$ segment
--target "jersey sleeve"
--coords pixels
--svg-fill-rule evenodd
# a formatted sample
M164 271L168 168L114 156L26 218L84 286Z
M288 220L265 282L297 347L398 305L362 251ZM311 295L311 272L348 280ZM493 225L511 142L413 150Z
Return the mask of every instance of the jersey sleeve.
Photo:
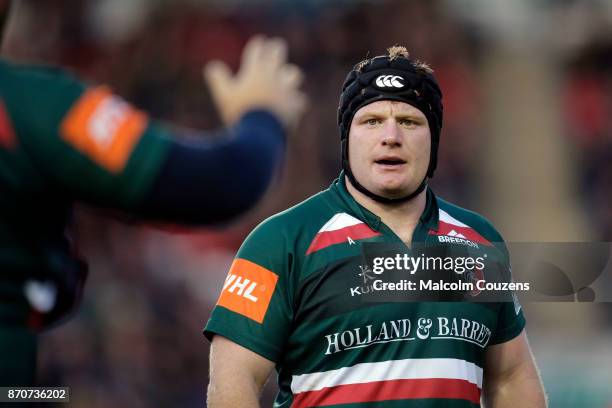
M521 305L519 303L515 293L512 293L512 301L502 302L499 309L497 320L497 325L492 335L490 343L491 345L503 343L512 339L519 335L524 329L526 322ZM502 254L502 260L503 273L506 273L505 281L512 281L510 258L509 253L501 235L496 232L497 237L495 244Z
M128 209L136 206L151 184L165 156L168 145L166 134L162 127L150 121L148 116L103 86L87 86L62 70L40 69L21 69L13 81L21 87L10 93L11 116L15 118L20 143L51 188L58 188L73 198L99 205Z
M521 307L515 294L506 291L503 296L504 300L495 304L497 313L497 322L491 336L490 345L503 343L512 339L519 335L525 327L526 321ZM475 226L477 230L494 248L494 270L491 271L495 281L504 282L512 282L512 276L510 255L504 239L490 221L481 215L468 210L470 221ZM484 271L484 279L487 279L488 272Z
M498 315L498 322L495 330L492 335L490 343L491 345L503 343L512 339L519 335L524 329L526 322L522 309L515 296L513 294L514 302L505 302L501 304Z
M291 274L290 263L293 256L286 245L287 240L283 235L282 227L277 220L273 219L264 222L249 235L241 247L229 271L217 303L203 332L210 341L214 335L220 335L276 363L282 355L285 344L293 318Z

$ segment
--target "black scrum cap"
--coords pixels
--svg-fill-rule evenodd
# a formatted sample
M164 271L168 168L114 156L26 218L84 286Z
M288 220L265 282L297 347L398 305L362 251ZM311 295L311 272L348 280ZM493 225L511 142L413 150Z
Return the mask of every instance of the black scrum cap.
M355 66L348 75L343 85L338 108L338 122L342 144L342 155L344 172L350 172L348 165L348 134L353 116L362 107L378 100L394 100L407 103L421 110L428 120L431 136L431 153L427 176L432 178L437 162L437 155L443 114L442 93L431 69L424 64L409 58L408 52L402 47L395 46L388 49L389 55L380 56L363 61Z

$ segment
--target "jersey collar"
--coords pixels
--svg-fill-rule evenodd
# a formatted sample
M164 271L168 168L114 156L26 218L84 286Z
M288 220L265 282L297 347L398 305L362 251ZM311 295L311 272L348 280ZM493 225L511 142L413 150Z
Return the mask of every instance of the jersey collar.
M333 181L329 189L345 208L358 218L365 222L369 227L380 232L384 225L381 220L381 218L358 203L348 191L346 187L345 176L344 171L341 171L339 177ZM418 241L424 241L428 231L438 229L439 215L437 199L431 188L427 187L426 194L426 205L415 231L414 238Z

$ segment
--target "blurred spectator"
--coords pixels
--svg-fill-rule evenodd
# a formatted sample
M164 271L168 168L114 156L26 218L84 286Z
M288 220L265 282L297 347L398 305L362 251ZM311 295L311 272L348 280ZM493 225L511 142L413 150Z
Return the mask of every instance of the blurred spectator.
M612 41L608 38L602 39L598 38L582 47L568 64L564 94L564 106L568 132L576 148L576 152L581 162L581 175L583 194L588 211L594 225L598 226L597 234L602 241L612 241L612 87Z

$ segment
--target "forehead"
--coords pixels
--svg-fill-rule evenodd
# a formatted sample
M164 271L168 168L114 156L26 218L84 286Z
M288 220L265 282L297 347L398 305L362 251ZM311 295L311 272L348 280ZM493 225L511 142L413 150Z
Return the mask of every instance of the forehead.
M382 101L377 101L364 106L357 111L354 117L357 117L369 114L386 115L398 115L396 114L408 115L424 117L425 115L417 108L405 102L389 100L380 100Z

